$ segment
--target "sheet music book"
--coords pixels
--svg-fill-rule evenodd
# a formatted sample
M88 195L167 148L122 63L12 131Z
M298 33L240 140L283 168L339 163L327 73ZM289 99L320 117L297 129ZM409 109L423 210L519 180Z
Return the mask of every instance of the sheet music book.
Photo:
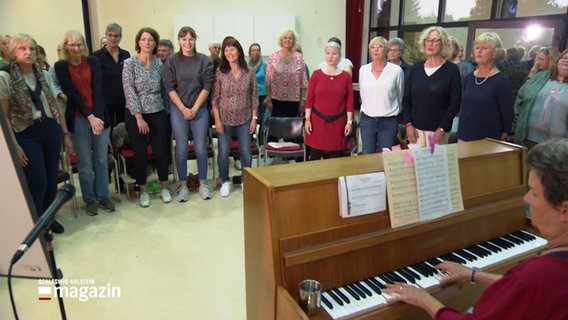
M344 218L352 217L379 212L386 210L386 181L384 172L369 173L357 175L338 177L338 183L340 216Z
M457 145L436 145L433 154L429 148L420 148L395 152L387 152L382 154L386 177L391 227L396 227L437 218L455 212L463 210L463 202L459 177L459 171L457 151Z
M299 147L300 145L296 143L292 142L268 142L268 146L269 144L271 147L279 149L282 148Z

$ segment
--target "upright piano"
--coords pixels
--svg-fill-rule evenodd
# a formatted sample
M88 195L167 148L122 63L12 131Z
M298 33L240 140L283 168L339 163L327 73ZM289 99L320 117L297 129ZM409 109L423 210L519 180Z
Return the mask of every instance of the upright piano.
M391 229L388 210L351 218L341 218L339 214L337 177L383 171L382 156L377 154L258 168L244 169L244 224L247 320L281 319L335 319L340 314L337 302L329 301L334 308L325 307L317 314L308 318L297 303L299 282L304 279L315 279L322 284L328 301L333 293L344 292L350 288L360 293L366 289L376 295L369 280L388 281L393 274L403 276L410 270L418 271L420 264L442 256L456 252L468 252L473 246L494 243L503 236L519 239L523 236L510 236L531 227L526 215L523 197L526 191L525 152L523 147L488 139L458 144L459 174L465 210L433 220ZM403 303L380 303L340 317L346 319L429 319L428 315L420 309ZM462 310L472 306L484 287L464 281L444 287L434 285L426 289L446 305ZM491 262L484 262L482 266L485 271L502 273L520 261L534 256L546 243L540 243L519 249L509 256L502 256Z

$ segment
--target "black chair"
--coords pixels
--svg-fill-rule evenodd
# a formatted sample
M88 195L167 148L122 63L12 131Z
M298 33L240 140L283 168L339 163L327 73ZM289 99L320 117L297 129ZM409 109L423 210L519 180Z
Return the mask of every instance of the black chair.
M359 149L358 140L358 124L357 122L354 118L352 121L352 130L350 134L348 135L347 140L347 148L343 151L342 156L356 156L358 153L358 147Z
M269 136L278 140L281 139L290 141L301 137L303 142L304 125L303 118L299 117L271 117L268 121L264 139L264 150L265 164L266 166L268 157L281 157L285 158L289 157L292 158L303 157L303 160L306 161L306 149L304 143L296 143L290 146L281 147L267 142Z

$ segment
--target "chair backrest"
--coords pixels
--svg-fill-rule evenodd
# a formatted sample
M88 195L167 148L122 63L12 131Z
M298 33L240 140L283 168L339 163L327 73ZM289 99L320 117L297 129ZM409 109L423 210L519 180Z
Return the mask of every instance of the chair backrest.
M270 117L267 124L266 137L270 136L274 137L278 139L291 139L303 136L303 126L304 125L302 117Z

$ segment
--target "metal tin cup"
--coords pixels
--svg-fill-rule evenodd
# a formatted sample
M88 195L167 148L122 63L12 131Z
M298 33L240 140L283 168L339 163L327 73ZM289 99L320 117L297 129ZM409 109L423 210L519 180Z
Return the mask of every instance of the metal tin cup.
M322 286L318 281L314 280L302 280L299 285L299 304L306 314L309 316L315 315L319 311L321 303Z

